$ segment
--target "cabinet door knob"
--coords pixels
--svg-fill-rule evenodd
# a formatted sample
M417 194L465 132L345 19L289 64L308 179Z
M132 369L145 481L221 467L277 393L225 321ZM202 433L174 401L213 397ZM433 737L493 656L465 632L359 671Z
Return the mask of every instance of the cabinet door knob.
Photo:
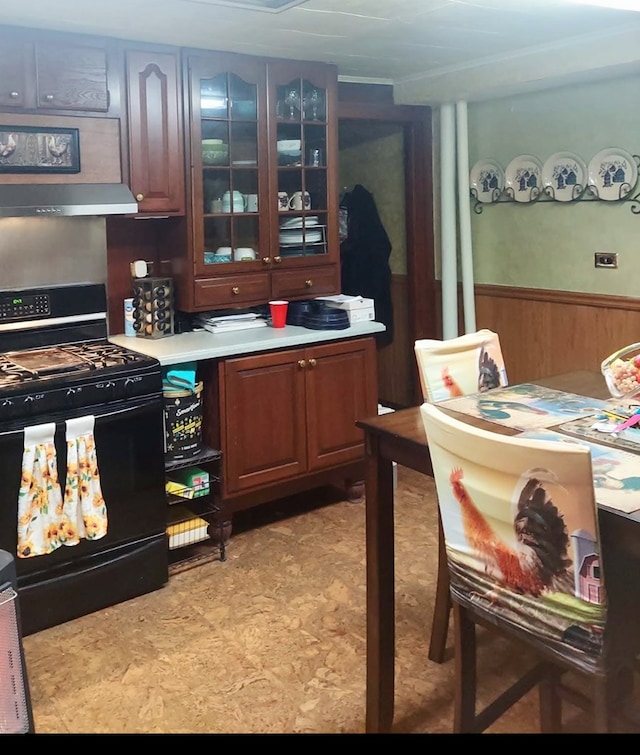
M234 295L238 295L240 291L239 287L238 286L234 286L232 289L233 296Z
M17 99L20 95L19 96L19 92L15 91L11 91L9 96L13 99Z
M305 281L305 285L307 288L311 288L313 285L313 281L310 279L309 279Z
M271 261L270 257L263 257L262 260L264 264L269 264Z
M274 263L278 264L279 263L283 260L282 259L280 256L275 256L273 259Z
M143 201L144 197L145 196L141 193L137 193L139 194L136 194L136 201L139 202Z
M44 99L49 102L53 101L54 98L52 94L48 94L44 96Z
M317 362L315 358L311 358L308 363L311 368L312 366L312 368L316 366Z
M305 368L306 366L306 361L303 359L302 359L298 361L298 366L301 368Z

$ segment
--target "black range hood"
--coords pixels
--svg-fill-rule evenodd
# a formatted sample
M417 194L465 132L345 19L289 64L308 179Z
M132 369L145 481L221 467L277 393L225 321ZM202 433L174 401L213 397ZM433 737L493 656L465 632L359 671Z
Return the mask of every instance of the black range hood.
M84 183L72 184L0 184L0 217L45 217L93 215L98 216L117 214L137 214L138 205L131 191L125 184L111 183Z

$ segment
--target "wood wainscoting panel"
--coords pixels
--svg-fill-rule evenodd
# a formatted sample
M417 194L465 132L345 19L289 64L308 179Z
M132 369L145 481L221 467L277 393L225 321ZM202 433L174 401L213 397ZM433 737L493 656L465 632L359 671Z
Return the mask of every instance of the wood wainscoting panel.
M406 275L392 274L391 287L394 321L394 337L392 343L387 346L378 349L378 385L379 401L384 405L394 408L401 408L414 405L413 397L414 383L417 375L412 341L410 340L408 283Z
M573 292L485 285L475 285L476 326L490 328L499 334L510 384L515 384L574 370L599 370L602 360L618 349L640 340L640 299Z

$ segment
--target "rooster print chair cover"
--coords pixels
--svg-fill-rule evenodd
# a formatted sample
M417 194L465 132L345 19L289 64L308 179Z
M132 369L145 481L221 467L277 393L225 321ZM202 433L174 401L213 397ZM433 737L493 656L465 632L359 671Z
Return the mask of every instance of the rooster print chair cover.
M587 671L600 668L607 608L600 552L597 510L594 492L590 451L585 445L503 436L461 423L427 402L420 407L430 450L445 540L453 599L512 626L515 630L535 637Z
M491 330L482 329L475 332L447 340L425 339L417 340L414 345L424 399L432 403L489 390L493 388L508 386L508 381L498 335Z

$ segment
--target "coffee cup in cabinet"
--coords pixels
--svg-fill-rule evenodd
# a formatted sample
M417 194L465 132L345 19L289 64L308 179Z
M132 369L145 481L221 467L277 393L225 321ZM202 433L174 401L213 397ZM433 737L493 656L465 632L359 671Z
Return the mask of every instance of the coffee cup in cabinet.
M310 193L306 191L298 191L291 195L289 202L289 209L298 211L305 210L309 210L311 207Z
M278 209L280 212L289 210L289 197L286 191L278 191Z
M234 251L234 261L251 261L256 259L257 255L256 251L252 248L248 247L237 247Z
M222 212L245 212L245 197L240 191L226 191L222 197Z

